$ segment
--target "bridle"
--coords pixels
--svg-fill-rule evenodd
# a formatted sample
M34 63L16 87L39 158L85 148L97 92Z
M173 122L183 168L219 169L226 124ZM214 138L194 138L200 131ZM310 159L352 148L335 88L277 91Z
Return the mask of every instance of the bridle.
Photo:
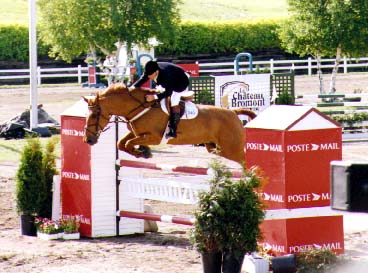
M96 116L96 120L95 124L86 124L86 126L84 128L85 131L90 133L91 134L96 138L100 138L99 137L102 132L104 132L109 129L109 127L103 128L102 127L99 123L100 119L104 119L110 121L110 116L108 117L104 116L101 112L101 108L99 104L94 104L96 105L88 105L88 109L92 112L91 115L95 115ZM90 127L94 127L95 129L95 131L94 132L89 129Z
M110 116L107 117L102 114L101 108L99 104L98 103L98 95L96 99L96 104L92 105L88 105L88 109L92 112L91 115L95 115L96 117L96 122L93 124L87 124L84 128L85 131L88 132L96 138L99 138L100 134L105 131L109 129L109 127L103 128L102 127L99 123L100 119L104 119L110 121ZM136 120L140 117L142 116L150 110L157 102L152 102L154 103L143 101L143 102L132 94L132 92L128 92L129 96L135 100L137 103L138 101L138 106L129 111L129 112L123 120L122 117L118 117L118 120L122 122L127 123L132 125L132 122ZM143 109L136 114L129 118L130 115L136 112L143 107ZM91 127L94 127L95 131L90 130ZM150 105L146 106L147 102Z

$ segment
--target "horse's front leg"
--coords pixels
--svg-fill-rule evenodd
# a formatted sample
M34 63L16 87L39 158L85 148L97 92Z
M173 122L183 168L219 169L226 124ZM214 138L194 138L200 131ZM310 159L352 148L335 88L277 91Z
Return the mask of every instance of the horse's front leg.
M151 157L150 151L148 147L150 145L156 145L160 143L161 139L155 137L151 134L143 134L145 135L140 135L128 140L127 141L125 145L125 149L129 151L135 151L133 152L136 157L144 157L146 158ZM141 147L137 148L134 147L138 145Z
M127 143L128 141L136 137L133 132L130 132L118 141L117 146L119 150L127 153L132 155L136 157L141 157L142 155L142 151L139 150L134 147L135 146L127 145Z

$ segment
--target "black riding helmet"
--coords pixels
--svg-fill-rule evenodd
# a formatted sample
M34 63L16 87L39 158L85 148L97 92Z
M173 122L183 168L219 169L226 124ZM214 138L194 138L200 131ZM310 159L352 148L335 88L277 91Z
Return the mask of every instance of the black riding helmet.
M153 60L149 61L148 61L145 66L145 70L144 74L148 76L152 74L158 70L159 70L159 67L156 61L151 61Z

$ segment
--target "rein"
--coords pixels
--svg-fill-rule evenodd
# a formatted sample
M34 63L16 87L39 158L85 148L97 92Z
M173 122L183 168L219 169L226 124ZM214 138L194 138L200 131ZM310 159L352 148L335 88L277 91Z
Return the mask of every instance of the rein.
M111 127L102 128L99 123L101 117L102 118L109 121L110 121L110 117L107 117L101 114L101 109L100 105L90 105L92 106L88 106L88 108L92 113L92 115L96 115L96 120L95 124L86 124L85 128L84 126L85 131L86 131L93 135L97 138L99 137L101 133L106 131ZM93 127L91 126L95 127L95 132L91 131L89 128L89 127Z
M144 101L142 102L131 93L133 92L128 92L129 96L135 100L139 105L131 110L126 116L125 118L124 116L122 120L120 116L121 121L127 123L131 124L133 122L138 119L145 114L154 107L157 103L158 102L154 102L152 103ZM144 108L141 111L129 118L130 115L140 109L140 108ZM146 108L146 103L147 103L151 104L147 107Z

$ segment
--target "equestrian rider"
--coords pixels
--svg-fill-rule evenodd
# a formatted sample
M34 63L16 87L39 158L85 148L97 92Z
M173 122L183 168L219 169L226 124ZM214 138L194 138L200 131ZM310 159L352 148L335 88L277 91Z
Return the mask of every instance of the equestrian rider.
M145 66L145 71L141 78L136 81L130 88L140 87L149 80L153 80L156 86L162 86L165 90L164 92L153 95L147 95L146 98L147 102L158 100L171 96L171 111L169 123L169 132L164 136L168 139L169 138L176 138L176 132L177 126L180 120L180 110L179 106L180 98L180 92L187 90L189 83L188 76L183 69L171 63L165 62L157 62L152 60L147 62Z

